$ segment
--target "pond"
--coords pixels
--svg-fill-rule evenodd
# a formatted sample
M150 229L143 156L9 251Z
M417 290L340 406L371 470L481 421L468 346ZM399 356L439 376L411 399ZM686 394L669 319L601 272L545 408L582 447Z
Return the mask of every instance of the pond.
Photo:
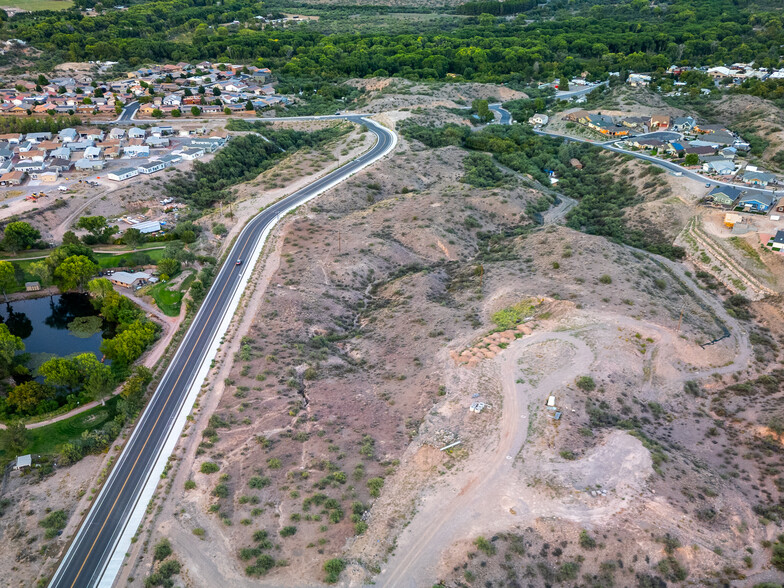
M87 294L69 293L60 295L15 301L7 304L0 303L0 321L7 325L11 333L21 338L25 346L25 353L31 354L31 364L35 367L53 355L66 356L79 353L91 352L101 359L100 345L104 337L109 338L114 335L113 325L102 320L93 307Z

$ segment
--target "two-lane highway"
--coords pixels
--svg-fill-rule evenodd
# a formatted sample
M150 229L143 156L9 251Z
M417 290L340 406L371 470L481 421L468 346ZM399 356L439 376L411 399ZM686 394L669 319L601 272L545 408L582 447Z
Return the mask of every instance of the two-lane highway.
M82 588L111 585L115 571L106 571L108 563L117 549L121 536L127 536L132 513L145 508L140 502L144 489L158 482L149 476L158 464L167 441L180 434L175 425L183 412L188 413L191 407L186 401L194 386L198 387L197 375L215 352L216 342L220 340L227 315L234 310L241 291L256 260L251 258L279 217L388 153L397 142L393 132L372 121L358 117L345 117L367 127L377 138L377 143L370 151L266 209L250 221L240 234L156 391L135 427L110 475L74 539L50 584L54 588Z

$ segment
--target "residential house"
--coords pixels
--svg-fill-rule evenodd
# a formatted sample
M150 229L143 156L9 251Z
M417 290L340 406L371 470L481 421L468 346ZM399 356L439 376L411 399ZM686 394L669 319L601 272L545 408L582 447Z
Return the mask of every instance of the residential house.
M98 160L102 158L102 148L100 147L93 146L86 149L83 156L84 158L92 160Z
M11 145L17 145L23 141L24 137L22 134L16 133L10 133L8 134L0 134L0 141L4 141L7 142Z
M149 162L141 165L137 167L140 173L149 175L162 170L166 167L165 163L161 161L157 160L153 160Z
M690 116L683 117L676 117L672 122L672 129L679 132L688 132L693 130L696 124L696 120Z
M726 67L722 66L717 67L709 68L706 73L711 77L715 79L721 79L733 76L733 71Z
M149 282L151 278L150 274L143 272L131 272L118 271L107 277L113 284L130 289L137 289Z
M743 182L750 185L759 185L766 186L771 183L777 183L777 179L775 175L770 173L756 170L749 170L747 167L742 176Z
M774 203L774 198L772 195L762 192L752 192L744 195L738 200L737 207L741 208L747 211L760 212L767 212Z
M58 134L59 140L60 138L61 143L65 143L72 142L78 140L79 136L75 128L68 128L61 130Z
M771 240L768 244L770 245L772 250L777 251L781 251L784 247L784 230L779 229Z
M736 157L737 153L737 149L733 147L726 147L720 151L720 153L724 158L729 159L733 159Z
M182 97L176 94L171 94L164 96L162 103L166 106L179 107L182 102Z
M652 115L650 121L650 130L664 130L669 129L670 125L670 117L667 115Z
M714 161L708 161L703 164L703 171L713 174L722 175L722 176L731 175L735 172L735 166L733 162L728 160L721 159Z
M168 154L161 157L158 160L164 163L165 167L169 167L175 165L181 161L182 161L182 157L179 155L171 153L173 154Z
M628 75L627 80L628 84L633 87L643 87L649 85L652 79L650 75L633 73Z
M52 139L52 133L48 132L36 132L34 133L28 133L25 138L28 141L34 143L38 143L42 141L48 141Z
M545 114L541 114L537 113L530 117L528 121L531 125L539 126L546 125L549 121L549 117Z
M629 140L630 144L635 147L648 150L659 149L666 146L667 144L660 140L656 139L649 139L633 139Z
M684 153L687 154L695 153L699 156L706 156L715 154L716 150L710 146L699 146L687 145L684 149Z
M142 139L146 137L146 131L139 128L133 127L128 131L128 135L129 139L137 139L141 138Z
M46 183L53 183L57 181L60 175L59 171L50 168L38 174L38 179Z
M53 150L50 152L50 156L54 158L66 159L70 159L71 153L71 148L63 146Z
M208 138L196 138L191 141L191 147L199 148L204 150L205 152L212 153L225 144L225 139L214 137Z
M81 139L85 140L96 141L103 141L105 137L104 133L101 129L93 127L78 127L77 130L79 134Z
M27 175L25 171L14 171L12 172L8 172L0 176L0 186L17 186L21 185L24 181Z
M718 186L714 188L706 195L706 199L716 204L729 207L743 194L743 190L729 186Z
M83 158L75 161L74 166L76 170L85 171L102 170L105 166L105 161L101 160L92 160Z
M170 140L166 137L155 136L151 136L146 138L144 142L152 148L162 148L170 146Z
M4 162L13 158L14 154L10 149L3 147L4 148L0 148L0 162Z
M28 160L36 162L43 162L47 155L47 152L42 150L35 150L31 149L31 150L21 153L19 155L20 160L24 161Z
M180 156L181 155L182 159L190 161L203 157L205 153L204 149L198 148L192 147L194 148L186 148L179 151Z
M68 144L69 149L72 151L83 151L90 147L94 146L94 141L90 140L78 140L80 141L75 141Z
M132 228L139 230L143 234L149 234L161 231L161 222L157 221L145 221L134 224Z
M62 173L71 170L73 167L73 162L67 159L58 158L54 158L49 160L47 167L48 170L54 170L58 171Z
M627 117L620 121L622 125L633 129L637 129L647 133L650 122L650 117Z
M148 157L150 154L150 147L147 145L127 145L123 150L124 156L131 157Z
M157 137L162 137L162 136L174 134L174 129L170 126L158 126L150 128L151 135Z
M115 171L107 173L107 177L114 181L123 181L131 178L136 176L140 173L137 168L122 168Z
M125 138L126 134L126 129L119 127L113 127L109 134L109 139L115 139L119 140Z
M44 167L45 167L43 161L39 161L25 160L14 164L13 169L16 171L23 171L27 173L32 176L34 174L43 171Z

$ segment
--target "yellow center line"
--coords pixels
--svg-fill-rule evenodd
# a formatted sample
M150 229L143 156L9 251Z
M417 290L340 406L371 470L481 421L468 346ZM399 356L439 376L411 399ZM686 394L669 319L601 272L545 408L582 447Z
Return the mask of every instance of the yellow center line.
M235 265L230 272L223 287L218 295L216 302L209 314L202 329L193 345L180 373L172 386L168 396L145 441L135 460L133 465L99 531L96 537L78 571L71 586L74 587L101 534L120 498L145 448L157 426L158 423L184 371L214 312L217 306L217 302L225 290L236 267ZM247 239L239 255L240 260L248 244Z

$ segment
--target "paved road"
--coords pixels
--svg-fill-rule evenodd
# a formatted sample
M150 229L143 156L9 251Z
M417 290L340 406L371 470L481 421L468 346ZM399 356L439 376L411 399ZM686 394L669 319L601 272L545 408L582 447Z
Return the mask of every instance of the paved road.
M116 124L131 123L133 120L141 105L139 102L134 101L126 105L121 112L119 116L113 123Z
M382 155L394 143L395 137L391 131L365 122L360 116L348 119L367 126L378 138L377 144L367 153L271 206L252 219L239 236L163 378L125 446L103 489L94 503L50 584L52 588L85 588L94 586L98 583L147 481L175 421L182 410L191 410L184 403L196 375L206 358L214 339L223 335L217 331L246 271L251 271L255 260L247 258L257 245L265 229L276 222L279 216L292 206L303 202L326 186L345 178ZM234 265L237 259L243 259L242 265Z
M609 81L603 81L598 84L590 86L581 86L573 90L563 91L557 90L554 97L558 100L566 100L588 94L597 88L603 85L608 85Z

